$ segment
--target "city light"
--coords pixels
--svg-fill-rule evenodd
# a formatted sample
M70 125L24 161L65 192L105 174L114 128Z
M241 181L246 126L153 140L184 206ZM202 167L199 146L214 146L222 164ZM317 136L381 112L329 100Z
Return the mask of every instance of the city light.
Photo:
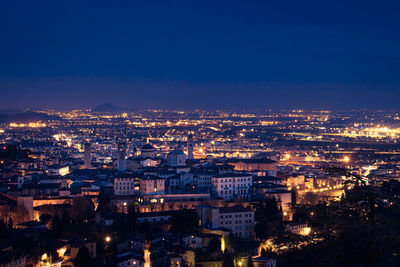
M59 249L58 248L57 252L59 256L60 257L64 257L65 251L66 253L66 248L64 247Z
M311 227L306 227L302 229L300 233L301 235L305 236L309 235L311 231Z
M224 237L221 237L221 251L224 252L225 250L225 241Z
M38 122L32 122L30 123L26 123L28 124L22 123L10 123L9 126L12 127L24 127L35 128L39 128L46 127L46 123Z
M47 253L44 253L41 257L42 262L43 261L46 261L48 258Z

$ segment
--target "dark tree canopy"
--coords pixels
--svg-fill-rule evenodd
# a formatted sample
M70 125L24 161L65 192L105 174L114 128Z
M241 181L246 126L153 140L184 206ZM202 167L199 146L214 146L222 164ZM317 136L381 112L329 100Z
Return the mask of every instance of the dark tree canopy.
M95 266L95 264L93 260L90 256L88 248L86 246L82 246L79 250L77 255L74 261L74 265L77 267L90 267Z

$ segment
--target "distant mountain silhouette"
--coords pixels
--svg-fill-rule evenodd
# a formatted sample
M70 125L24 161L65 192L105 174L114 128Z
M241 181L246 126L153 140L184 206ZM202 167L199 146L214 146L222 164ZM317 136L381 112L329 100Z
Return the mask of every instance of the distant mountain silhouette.
M13 122L20 123L24 123L41 121L43 122L51 120L61 120L63 119L58 116L51 116L43 113L31 112L23 112L25 113L7 114L0 114L0 123L9 123Z
M92 112L105 113L113 113L130 112L135 111L135 109L131 108L125 108L119 107L109 103L105 103L97 106L91 110Z

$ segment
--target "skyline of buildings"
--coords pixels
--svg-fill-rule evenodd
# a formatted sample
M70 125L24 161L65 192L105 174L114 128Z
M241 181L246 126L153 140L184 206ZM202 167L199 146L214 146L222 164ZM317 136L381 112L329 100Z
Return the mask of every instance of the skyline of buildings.
M334 206L340 204L354 188L348 184L352 176L362 178L363 186L381 188L400 179L400 124L399 113L391 111L360 111L344 112L295 110L291 111L246 113L197 111L193 112L156 110L124 112L56 111L45 110L40 112L48 119L37 121L18 120L0 124L0 210L5 240L0 242L4 247L2 261L12 260L32 266L79 266L83 264L97 266L152 266L221 266L226 263L235 266L285 266L292 259L290 255L294 250L301 254L313 244L323 246L326 233L315 220L319 205L329 203ZM18 233L21 241L31 237L44 244L36 250L8 238ZM383 203L382 209L390 209L398 201L396 196L389 196ZM309 209L307 217L299 211L305 208ZM289 234L293 236L291 241L282 240ZM331 171L332 167L339 168L339 172Z

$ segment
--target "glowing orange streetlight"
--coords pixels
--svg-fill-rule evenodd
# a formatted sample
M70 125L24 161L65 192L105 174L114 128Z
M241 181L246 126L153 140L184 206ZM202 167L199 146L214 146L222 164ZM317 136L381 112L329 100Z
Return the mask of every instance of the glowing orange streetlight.
M343 160L345 163L349 163L350 161L350 157L346 156L344 156Z

